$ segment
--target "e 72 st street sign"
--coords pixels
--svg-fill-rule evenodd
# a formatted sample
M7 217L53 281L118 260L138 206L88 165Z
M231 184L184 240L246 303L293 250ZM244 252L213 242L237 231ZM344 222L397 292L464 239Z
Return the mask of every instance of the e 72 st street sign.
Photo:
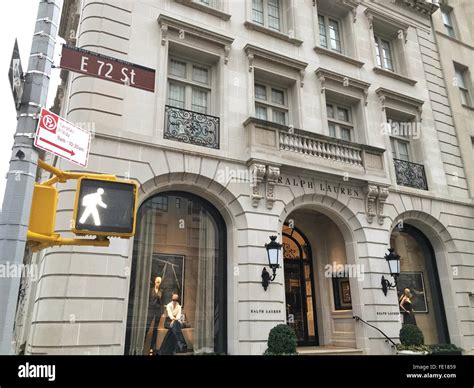
M71 123L63 119L57 115L43 108L41 110L41 116L38 123L34 144L36 147L52 153L58 156L83 167L87 166L89 151L90 147L91 133L88 131L75 126Z
M93 52L79 48L63 45L60 67L64 69L114 82L149 91L154 92L155 84L155 70Z

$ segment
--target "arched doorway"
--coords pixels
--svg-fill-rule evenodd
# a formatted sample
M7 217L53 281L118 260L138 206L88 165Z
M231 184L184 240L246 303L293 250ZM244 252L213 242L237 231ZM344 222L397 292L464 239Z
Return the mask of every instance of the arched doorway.
M286 218L282 230L283 251L284 259L285 293L288 324L293 327L297 336L299 346L316 346L356 349L356 338L352 307L352 288L357 289L360 273L358 264L349 264L348 259L351 252L346 251L347 242L343 233L333 217L311 208L300 208L292 211Z
M448 329L443 297L438 272L434 250L428 238L416 227L405 222L400 224L392 230L390 244L400 256L400 275L397 283L398 295L401 296L405 288L409 289L412 296L413 309L417 325L423 333L426 344L450 343L450 339Z
M186 342L188 353L226 353L226 225L221 215L213 205L197 195L179 191L170 191L158 194L146 200L139 208L137 230L134 242L128 311L125 350L126 354L150 354L150 350L158 354L168 330L165 326L165 307L171 300L173 294L177 294L182 310L182 332ZM159 293L155 292L155 285L158 281L159 285Z
M316 316L314 295L313 270L311 248L305 236L297 229L288 225L284 225L283 230L283 250L284 266L286 309L289 324L295 331L299 345L319 345L316 324Z

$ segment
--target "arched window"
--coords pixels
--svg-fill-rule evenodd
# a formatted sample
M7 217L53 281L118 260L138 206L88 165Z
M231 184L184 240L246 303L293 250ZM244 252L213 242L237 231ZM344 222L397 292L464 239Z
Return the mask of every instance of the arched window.
M226 302L226 229L224 221L213 205L198 196L183 192L165 192L148 199L139 209L137 225L137 233L135 237L130 285L125 353L130 354L159 354L166 336L169 330L165 321L167 315L166 305L171 302L172 294L177 294L182 313L180 323L181 331L187 346L187 352L198 353L226 353Z
M402 227L395 228L392 232L390 244L401 257L400 262L400 273L397 283L399 298L403 295L405 289L409 290L414 319L409 322L415 323L423 333L426 344L450 343L450 341L441 286L437 268L435 253L429 240L422 231L411 225L404 222Z

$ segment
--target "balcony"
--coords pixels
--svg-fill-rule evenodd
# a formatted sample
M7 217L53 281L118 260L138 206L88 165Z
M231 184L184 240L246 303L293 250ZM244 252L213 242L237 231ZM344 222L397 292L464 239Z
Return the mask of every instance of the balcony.
M216 149L219 149L219 135L220 121L219 117L213 116L166 105L165 108L165 121L164 138L190 144Z
M278 165L287 165L293 167L318 171L341 175L349 175L349 177L367 180L371 180L382 183L389 183L385 173L383 159L384 149L337 139L327 136L297 129L291 130L286 126L281 125L254 118L249 118L243 123L247 130L249 159L259 160Z
M403 160L397 159L393 159L396 175L396 180L398 185L400 185L423 190L428 190L428 187L425 172L424 165Z

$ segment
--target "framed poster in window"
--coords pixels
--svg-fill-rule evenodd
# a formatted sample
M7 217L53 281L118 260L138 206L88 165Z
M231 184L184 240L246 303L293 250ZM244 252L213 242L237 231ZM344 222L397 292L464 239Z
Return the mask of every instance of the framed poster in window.
M332 277L333 289L335 310L348 310L352 309L351 295L349 278L345 277Z
M163 303L166 304L171 301L173 291L178 293L181 306L184 307L184 286L185 264L185 256L181 255L153 254L151 274L152 280L159 275L162 279L161 288L163 295Z
M398 278L397 283L398 294L400 298L405 288L409 289L412 296L411 301L412 301L413 311L417 313L428 313L428 309L426 297L426 293L423 275L423 272L401 272Z

